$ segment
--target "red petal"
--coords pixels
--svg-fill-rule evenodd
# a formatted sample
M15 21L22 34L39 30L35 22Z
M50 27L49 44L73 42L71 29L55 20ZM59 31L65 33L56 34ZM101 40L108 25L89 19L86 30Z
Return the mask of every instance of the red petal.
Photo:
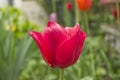
M56 28L60 30L61 32L66 33L64 29L65 28L61 28L63 27L55 22L51 21L49 23L48 21L47 27L52 28Z
M79 33L79 35L78 39L79 39L78 43L77 50L72 63L75 63L78 59L82 51L82 50L86 36L86 33L82 31ZM72 64L71 63L71 65L72 65Z
M39 32L31 31L29 33L31 36L36 42L41 52L42 56L44 59L49 65L50 66L54 67L55 64L54 59L48 44L45 42L45 40Z
M76 48L78 44L77 45L78 41L79 31L77 31L76 34L75 34L71 37L63 42L57 49L55 56L56 64L56 66L60 68L64 68L70 66L71 65L74 58L74 54L75 55L77 50L76 49Z
M89 9L92 5L92 1L90 0L76 0L77 5L78 3L78 8L83 11L85 11Z
M75 27L71 28L72 27L66 27L65 30L69 36L71 36L75 34L76 32L80 30L80 25L78 24L76 24Z
M47 27L43 33L42 34L47 43L49 44L50 48L51 49L53 54L54 54L57 47L65 40L69 37L67 34L63 33L60 29L56 27L52 27L52 28Z

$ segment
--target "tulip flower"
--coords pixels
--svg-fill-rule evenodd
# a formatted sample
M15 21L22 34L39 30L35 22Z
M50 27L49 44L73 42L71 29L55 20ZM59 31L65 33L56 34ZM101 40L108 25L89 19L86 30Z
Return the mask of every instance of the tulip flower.
M73 8L73 4L71 2L67 2L66 4L66 8L71 11Z
M40 33L41 32L31 31L29 33L33 39L34 39L38 46L40 50L42 56L46 63L50 66L54 68L56 68L54 67L60 68L62 69L70 66L74 64L78 59L81 53L84 43L84 41L86 37L86 33L84 32L80 29L80 25L78 24L74 25L76 26L72 28L68 27L64 28L60 25L55 22L48 22L48 23L44 31Z
M116 20L118 18L118 14L116 9L113 10L113 15ZM120 14L120 9L119 11L119 16Z
M116 9L115 8L112 12L113 15L116 20L118 19L120 14L119 15L120 11L119 9L118 13Z
M78 6L79 9L83 11L85 11L89 9L92 5L92 1L90 0L76 0L76 2Z

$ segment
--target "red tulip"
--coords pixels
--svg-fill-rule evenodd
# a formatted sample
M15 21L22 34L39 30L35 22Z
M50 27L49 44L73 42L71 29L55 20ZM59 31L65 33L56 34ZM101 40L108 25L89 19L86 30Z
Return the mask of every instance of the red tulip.
M118 14L116 9L113 10L113 15L116 20L118 18ZM119 16L120 14L120 9L119 11Z
M78 60L79 56L81 53L83 47L84 41L86 37L86 33L84 32L80 29L80 25L78 24L74 26L76 27L71 28L69 27L63 28L58 24L55 22L48 22L47 26L43 32L41 33L33 31L29 31L31 32L29 33L35 41L37 44L41 52L42 56L47 64L52 67L63 68L65 68L71 65L72 65Z
M90 8L92 5L92 1L90 0L76 0L76 2L78 6L79 9L83 11L85 11L89 9L90 9Z
M69 10L72 10L73 8L73 4L71 2L67 2L66 4L66 8Z
M117 10L114 10L113 13L114 18L117 19Z

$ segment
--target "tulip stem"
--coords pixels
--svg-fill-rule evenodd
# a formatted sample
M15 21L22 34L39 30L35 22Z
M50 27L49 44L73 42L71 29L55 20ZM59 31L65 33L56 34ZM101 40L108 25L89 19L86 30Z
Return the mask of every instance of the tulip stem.
M56 12L56 0L52 0L52 4L53 12L57 13Z
M85 27L87 34L89 34L89 30L88 17L87 12L85 12L84 15L85 23Z
M76 0L75 1L75 24L78 23L79 23L79 12L76 2Z
M64 69L59 69L59 80L63 80L64 78L63 79L64 75L63 77L64 73Z

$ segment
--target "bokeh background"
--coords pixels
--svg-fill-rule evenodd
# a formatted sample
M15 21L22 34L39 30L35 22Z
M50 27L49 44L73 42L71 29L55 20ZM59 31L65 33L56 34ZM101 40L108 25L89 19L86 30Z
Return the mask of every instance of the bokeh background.
M45 27L48 21L55 21L62 25L63 26L73 26L77 23L80 23L82 29L87 32L86 28L85 27L85 17L87 14L87 21L89 29L89 33L85 42L83 51L79 59L76 64L66 69L65 70L65 80L120 80L120 33L119 10L120 0L92 0L92 6L89 10L85 11L82 11L78 9L77 4L74 0L0 0L0 80L58 80L58 69L50 68L43 60L35 43L32 39L27 33L31 30L35 30L41 32Z

